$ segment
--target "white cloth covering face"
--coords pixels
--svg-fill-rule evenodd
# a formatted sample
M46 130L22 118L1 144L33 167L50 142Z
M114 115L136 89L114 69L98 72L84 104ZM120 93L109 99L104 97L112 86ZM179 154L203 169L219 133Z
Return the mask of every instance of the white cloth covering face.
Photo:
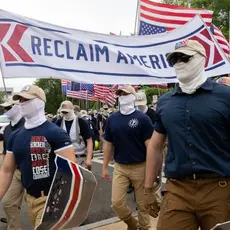
M20 106L19 105L15 105L8 111L7 111L6 115L11 122L11 125L14 126L17 124L22 117L21 114Z
M130 95L120 96L119 99L120 110L121 114L126 115L128 115L134 112L135 110L135 101L136 97L132 94L128 94Z
M20 104L21 114L25 119L25 125L24 125L26 129L30 129L38 127L46 121L45 114L45 102L38 98L36 98L24 102Z
M64 120L70 121L75 119L76 117L75 112L74 114L74 110L71 110L67 113L63 113L63 116Z
M182 63L184 62L176 63L174 66L177 76L178 82L179 80L179 85L182 91L183 92L187 94L191 94L195 92L207 79L204 68L205 68L205 61L206 61L205 57L197 53L192 57L190 59L188 63Z

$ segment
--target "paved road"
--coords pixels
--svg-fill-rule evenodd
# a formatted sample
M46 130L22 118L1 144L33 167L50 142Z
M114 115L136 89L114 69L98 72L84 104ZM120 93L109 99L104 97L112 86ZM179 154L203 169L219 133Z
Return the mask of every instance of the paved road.
M92 204L88 217L84 224L85 225L86 224L93 223L98 221L107 219L115 216L115 214L111 208L111 183L106 183L101 176L102 164L103 154L101 153L96 153L95 158L93 161L93 165L92 170L96 177L98 182L98 184ZM32 230L32 227L27 216L27 212L25 203L24 202L22 206L21 217L22 229L25 230ZM133 194L129 194L131 195L128 195L128 202L132 210L135 211L135 206ZM7 229L7 225L3 223L0 222L0 230L5 230ZM0 217L3 217L4 215L3 211L0 204ZM109 170L112 177L113 168L112 164L109 168Z

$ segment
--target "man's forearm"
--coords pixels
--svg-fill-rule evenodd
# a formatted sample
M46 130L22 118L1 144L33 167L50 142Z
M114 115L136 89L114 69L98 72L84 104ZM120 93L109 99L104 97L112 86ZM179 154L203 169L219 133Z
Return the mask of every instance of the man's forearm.
M104 156L103 163L103 167L105 170L108 166L110 159L111 161L112 153L112 148L113 150L112 144L108 143L105 143L104 150Z
M153 187L153 183L155 182L158 175L158 173L162 166L162 154L163 148L161 147L155 148L149 144L147 152L146 167L145 187L145 188L149 188Z
M0 168L0 200L1 200L9 188L12 180L13 174L14 173L6 173L2 170Z
M92 139L93 138L87 140L87 159L90 160L93 158L93 143Z

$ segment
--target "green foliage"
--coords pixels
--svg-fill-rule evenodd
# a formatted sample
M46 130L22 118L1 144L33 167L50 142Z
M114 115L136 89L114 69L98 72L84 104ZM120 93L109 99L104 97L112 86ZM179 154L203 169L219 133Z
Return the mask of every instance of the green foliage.
M203 8L208 10L212 10L214 12L213 15L213 21L212 19L213 24L219 28L222 32L228 41L229 37L229 18L230 4L230 0L163 0L164 4L165 3L173 4L183 6L188 6L188 2L192 3L191 4L191 8Z
M0 104L4 102L4 98L5 94L2 92L0 92Z
M62 80L56 79L37 79L34 84L38 86L44 90L46 94L46 100L47 98L46 107L46 112L56 114L56 112L58 109L62 101L66 99L64 95L62 94L61 81Z
M141 87L142 91L144 89L146 94L147 100L147 104L152 104L153 96L154 95L158 95L158 97L164 94L169 91L168 89L154 88L152 88L148 86L143 86Z

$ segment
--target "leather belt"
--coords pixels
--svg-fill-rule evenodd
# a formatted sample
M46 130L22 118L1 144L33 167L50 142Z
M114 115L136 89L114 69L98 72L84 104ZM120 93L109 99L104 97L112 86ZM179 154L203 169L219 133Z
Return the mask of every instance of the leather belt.
M183 179L191 180L204 179L225 179L230 178L230 177L221 176L221 175L214 173L195 173L193 174L188 176Z

